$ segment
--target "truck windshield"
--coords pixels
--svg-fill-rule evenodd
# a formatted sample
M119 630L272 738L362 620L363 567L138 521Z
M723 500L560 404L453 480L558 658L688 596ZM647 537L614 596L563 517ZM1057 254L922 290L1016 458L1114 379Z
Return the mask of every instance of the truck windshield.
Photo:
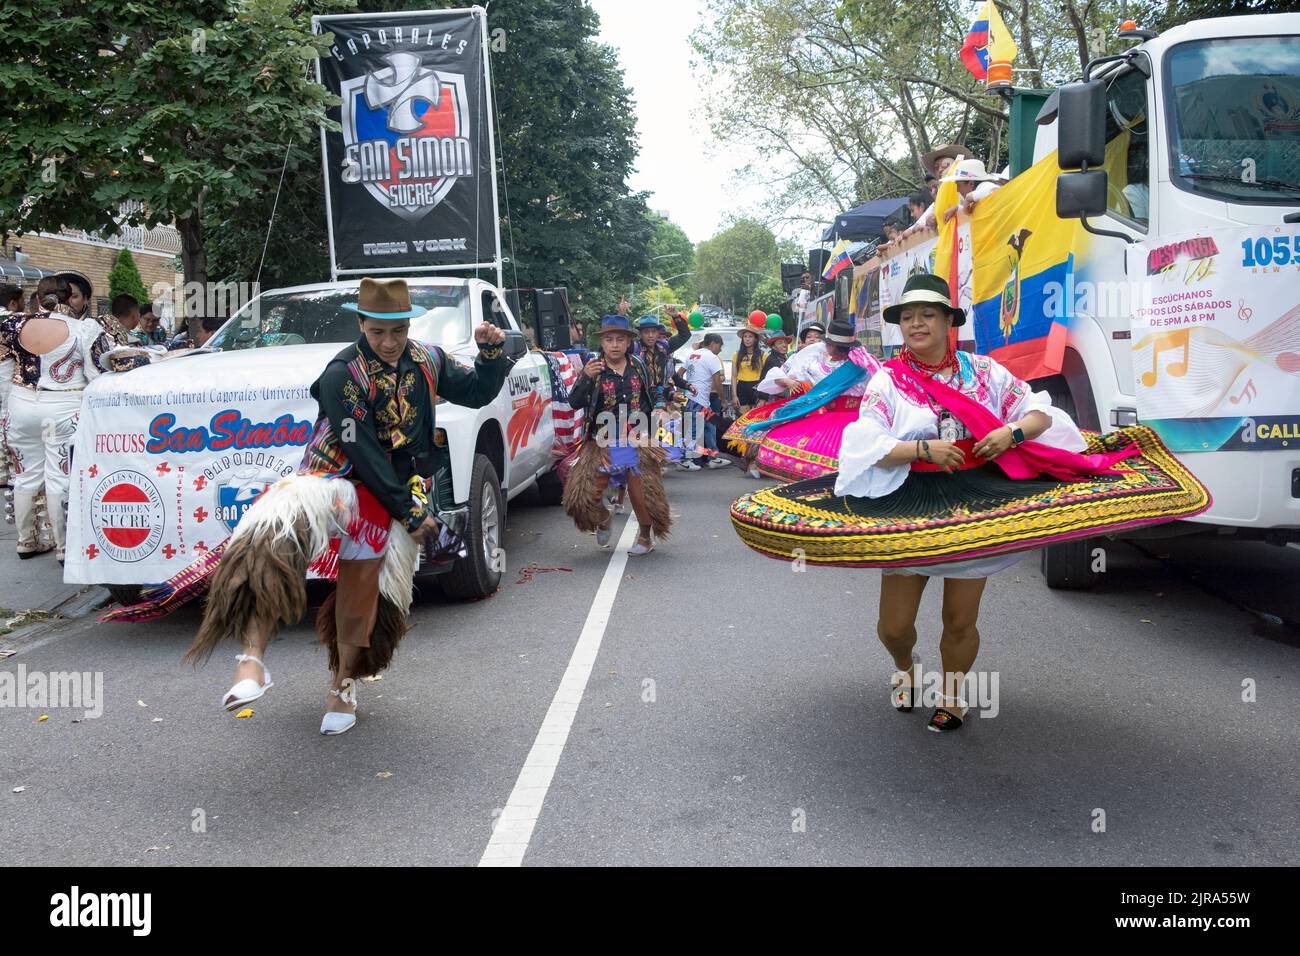
M1256 203L1295 203L1300 201L1300 36L1216 39L1184 43L1173 48L1168 59L1167 78L1171 93L1174 121L1171 125L1172 176L1181 188L1233 202Z
M226 323L208 345L218 351L284 346L297 344L352 343L358 338L357 313L343 307L357 302L357 288L320 290L291 293L267 293L257 298ZM411 304L426 311L410 320L410 337L431 345L452 348L469 341L471 334L467 291L465 285L410 285Z

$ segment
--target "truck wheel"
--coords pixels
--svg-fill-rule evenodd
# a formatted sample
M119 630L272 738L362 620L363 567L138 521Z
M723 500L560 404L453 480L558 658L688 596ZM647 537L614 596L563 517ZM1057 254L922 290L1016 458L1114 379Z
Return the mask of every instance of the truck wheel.
M141 586L125 585L105 585L115 602L124 607L131 606L140 603L142 590Z
M450 571L438 578L443 591L449 597L460 599L476 599L488 596L498 587L501 577L499 554L505 512L499 480L491 461L484 455L476 454L471 472L467 544L469 553L466 557L454 563Z
M1049 589L1080 590L1091 588L1097 583L1098 575L1092 565L1093 539L1078 539L1042 548L1041 569Z
M557 506L562 503L563 491L563 483L555 469L540 476L537 481L537 486L543 505L552 506Z

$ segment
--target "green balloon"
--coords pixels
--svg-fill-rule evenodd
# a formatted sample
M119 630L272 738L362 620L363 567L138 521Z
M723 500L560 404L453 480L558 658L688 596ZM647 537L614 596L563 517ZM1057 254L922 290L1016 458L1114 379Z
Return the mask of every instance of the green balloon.
M766 329L772 331L777 331L781 330L783 325L781 317L776 314L768 314L766 318Z
M704 323L704 317L699 311L690 313L688 320L688 326L693 329L698 329L702 327Z

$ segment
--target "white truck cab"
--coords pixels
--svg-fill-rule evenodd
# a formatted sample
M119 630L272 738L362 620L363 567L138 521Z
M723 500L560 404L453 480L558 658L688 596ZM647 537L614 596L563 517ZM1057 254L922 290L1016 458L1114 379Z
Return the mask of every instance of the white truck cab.
M1125 273L1128 244L1244 226L1273 227L1296 220L1300 205L1300 13L1222 18L1185 24L1158 36L1131 30L1126 36L1143 41L1124 54L1095 60L1086 72L1096 95L1104 96L1104 130L1091 130L1085 83L1061 88L1047 103L1039 117L1034 153L1035 161L1062 144L1092 135L1107 146L1105 169L1059 174L1058 212L1081 215L1094 237L1078 279L1097 289L1119 291L1140 278ZM1214 506L1193 520L1152 529L1151 534L1177 534L1199 530L1282 543L1300 540L1300 442L1292 447L1259 451L1219 450L1180 453L1179 457L1211 491ZM1107 430L1139 422L1133 362L1131 297L1098 293L1090 309L1072 316L1061 379L1043 383L1074 412L1082 426ZM1093 581L1087 541L1044 550L1044 571L1053 587L1085 586ZM1096 189L1098 171L1103 184L1088 202L1074 189ZM1300 267L1296 267L1294 300L1300 303ZM1091 185L1077 177L1094 176Z

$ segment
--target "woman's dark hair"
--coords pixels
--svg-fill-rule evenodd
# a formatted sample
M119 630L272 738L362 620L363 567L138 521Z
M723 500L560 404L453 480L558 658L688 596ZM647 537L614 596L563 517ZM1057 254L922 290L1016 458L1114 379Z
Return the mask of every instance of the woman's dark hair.
M66 304L69 300L71 287L75 286L80 290L87 303L87 309L89 309L93 294L91 283L85 277L74 274L61 274L56 277L58 282L57 295L61 304Z
M13 303L15 299L18 300L18 309L13 311L22 311L22 306L23 292L21 286L10 284L4 284L0 286L0 308L8 309Z
M740 334L741 338L741 343L735 357L737 368L743 363L747 363L751 369L760 369L763 357L759 334L747 329L742 329ZM752 347L745 347L742 336L749 331L754 337L754 343Z

